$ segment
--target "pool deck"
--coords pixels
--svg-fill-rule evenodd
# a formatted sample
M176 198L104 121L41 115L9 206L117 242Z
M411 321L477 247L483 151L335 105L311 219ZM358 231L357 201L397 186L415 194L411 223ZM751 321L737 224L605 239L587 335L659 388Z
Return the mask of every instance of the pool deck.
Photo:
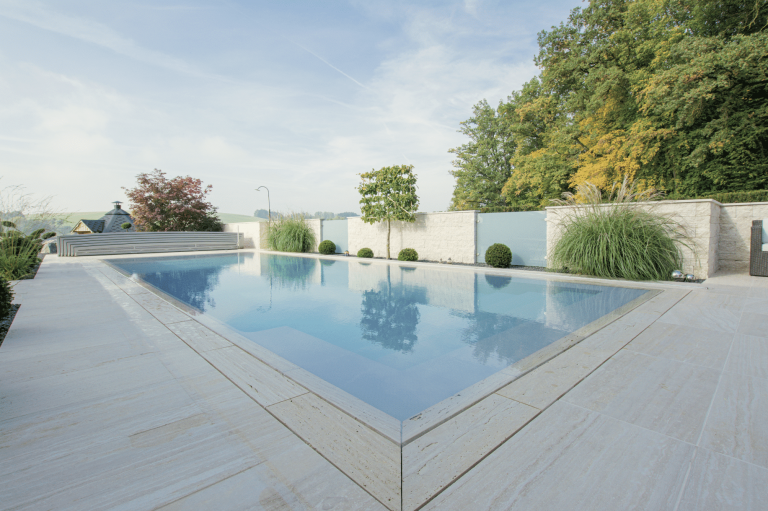
M145 289L120 287L107 277L106 267L95 258L60 258L48 256L34 280L20 281L15 288L20 309L0 350L0 509L222 509L386 509L376 491L365 489L290 429L266 408L281 404L275 396L267 406L193 348L188 332L198 326L195 320L166 303L149 300ZM642 311L646 323L623 339L619 348L593 363L586 352L571 349L535 371L548 372L552 386L511 387L492 395L497 400L532 409L532 419L439 489L428 501L412 505L405 494L403 508L474 510L521 509L768 509L768 278L721 274L700 285L682 287L687 293L668 307ZM428 464L421 473L409 475L429 479ZM215 335L197 341L216 344ZM233 349L225 344L210 352Z

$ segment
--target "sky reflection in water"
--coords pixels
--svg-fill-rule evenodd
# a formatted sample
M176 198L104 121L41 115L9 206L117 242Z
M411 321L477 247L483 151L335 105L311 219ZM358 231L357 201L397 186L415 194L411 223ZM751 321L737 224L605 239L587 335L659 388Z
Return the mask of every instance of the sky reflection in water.
M229 326L273 352L398 419L406 419L447 398L644 294L644 290L504 277L445 269L401 266L361 262L356 259L332 261L312 258L250 253L110 260L113 264Z

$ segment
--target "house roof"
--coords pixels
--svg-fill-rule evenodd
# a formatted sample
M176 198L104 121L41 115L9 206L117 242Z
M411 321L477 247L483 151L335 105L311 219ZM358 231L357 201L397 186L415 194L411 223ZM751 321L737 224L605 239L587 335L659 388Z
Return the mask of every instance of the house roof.
M104 226L104 219L94 220L86 220L84 219L79 221L77 225L73 228L73 232L78 229L81 223L86 227L93 233L99 233L103 232Z
M130 223L132 227L127 230L130 231L135 231L133 224L133 220L128 212L124 210L122 210L119 202L115 202L115 208L107 213L101 218L104 222L103 232L123 232L126 230L122 228L122 224L126 222Z
M126 232L135 232L134 222L129 213L121 208L119 201L114 201L115 207L100 219L96 220L89 220L81 219L71 232L75 232L82 223L86 227L93 233ZM132 226L127 230L122 228L122 225L127 222Z

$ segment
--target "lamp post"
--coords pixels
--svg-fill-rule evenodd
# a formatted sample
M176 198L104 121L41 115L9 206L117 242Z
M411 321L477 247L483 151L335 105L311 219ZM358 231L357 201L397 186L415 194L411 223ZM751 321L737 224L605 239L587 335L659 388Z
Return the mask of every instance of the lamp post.
M256 190L256 191L260 191L261 187L262 188L266 189L268 196L268 222L271 227L271 207L270 196L268 188L265 186L259 186Z

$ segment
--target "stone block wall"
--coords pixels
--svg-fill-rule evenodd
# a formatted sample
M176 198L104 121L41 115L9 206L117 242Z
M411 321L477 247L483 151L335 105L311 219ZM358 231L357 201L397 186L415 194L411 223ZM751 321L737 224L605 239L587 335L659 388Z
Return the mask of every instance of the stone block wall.
M680 248L683 256L683 272L693 274L698 278L706 278L716 272L718 257L717 253L718 245L717 241L720 231L720 203L710 199L674 201L665 201L645 203L638 203L635 207L640 207L668 217L677 222L688 237L687 247L681 244ZM547 251L548 257L561 234L562 224L569 214L577 214L580 208L565 206L547 207Z
M319 248L319 245L322 240L322 221L319 219L308 219L305 220L312 230L315 236L315 241L314 245L311 250L311 252L318 252Z
M251 248L268 249L267 239L269 224L268 222L243 222L241 223L234 223L224 224L224 232L239 232L244 234L244 244L243 248ZM322 239L321 222L319 219L310 219L306 221L315 235L315 243L311 251L317 253L319 244Z
M768 203L723 204L710 199L641 203L636 205L667 216L678 222L689 237L689 247L681 247L684 259L683 272L694 274L698 278L707 278L719 270L748 273L752 221L768 218ZM477 211L463 211L459 212L419 213L415 223L393 222L391 229L391 257L395 259L402 248L414 248L419 254L420 259L436 261L450 259L454 262L472 264L476 262L477 238ZM386 223L366 224L358 217L347 220L349 248L351 255L364 247L372 248L376 257L384 257L386 253ZM225 224L225 232L240 232L244 234L245 248L266 248L267 222ZM547 208L547 255L550 253L561 233L563 220L579 208L558 206ZM314 219L307 221L315 234L317 242L313 248L315 252L322 237L322 221Z
M232 223L224 224L223 232L241 232L244 236L244 243L242 248L266 248L266 246L262 247L260 241L262 236L266 236L266 228L267 222L241 222L237 223Z
M418 213L414 223L402 222L393 222L391 226L390 245L390 255L394 260L402 248L414 248L418 253L420 259L436 261L450 259L454 262L473 264L476 262L476 211L462 211L458 212ZM363 222L360 218L348 218L348 241L350 254L356 254L359 249L367 247L374 251L374 257L386 257L387 227L386 223L382 222L371 225Z
M751 232L752 220L760 220L768 218L768 203L762 203L750 203L728 204L721 205L721 211L719 221L718 260L718 268L724 270L748 273L749 267Z

